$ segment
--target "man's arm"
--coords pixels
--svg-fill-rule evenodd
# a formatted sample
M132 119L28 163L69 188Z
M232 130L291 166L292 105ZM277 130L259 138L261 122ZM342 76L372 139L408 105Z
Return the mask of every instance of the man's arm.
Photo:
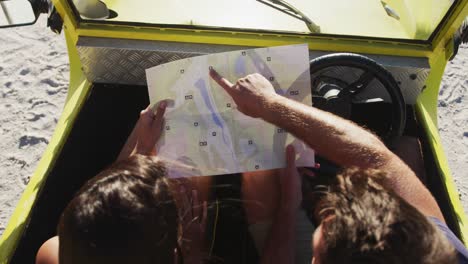
M352 122L316 108L311 107L278 95L269 81L259 74L255 74L239 79L234 85L220 75L212 69L210 75L234 100L238 106L238 110L249 116L261 118L268 122L285 129L305 142L319 154L341 166L346 167L356 166L362 168L371 168L383 170L388 174L389 184L397 194L418 209L425 215L436 217L443 220L443 216L434 198L409 167L394 154L373 134L360 127Z

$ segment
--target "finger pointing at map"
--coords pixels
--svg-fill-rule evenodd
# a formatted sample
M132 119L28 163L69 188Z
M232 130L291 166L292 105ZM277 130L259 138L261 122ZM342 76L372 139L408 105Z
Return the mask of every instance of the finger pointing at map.
M233 98L238 107L238 110L247 115L253 117L260 117L269 101L277 95L271 83L263 76L257 73L249 75L240 79L234 84L220 75L214 68L210 68L210 77L217 82L220 86L224 88L229 95Z
M212 78L214 80L222 87L232 96L233 96L232 91L233 93L233 84L228 80L220 75L215 69L211 67L210 70L210 75Z
M265 121L266 117L271 114L270 110L278 100L291 99L308 105L312 103L308 47L307 43L296 45L240 50L192 57L155 66L146 70L149 97L151 106L157 105L162 100L173 102L167 105L161 137L157 144L158 156L163 159L175 161L179 164L195 168L198 174L206 176L283 168L287 165L284 153L287 145L293 144L297 152L296 165L303 167L312 167L315 163L313 150L282 128ZM179 169L168 167L169 175L178 177L184 176L173 172Z

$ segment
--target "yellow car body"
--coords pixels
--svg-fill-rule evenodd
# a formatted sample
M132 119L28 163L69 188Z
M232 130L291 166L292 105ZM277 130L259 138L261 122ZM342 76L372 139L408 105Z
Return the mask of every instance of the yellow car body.
M259 4L251 0L244 9L237 4L220 5L220 1L203 1L198 5L190 4L178 7L179 1L166 1L174 8L185 8L197 14L193 16L183 14L175 17L167 14L162 1L136 1L112 0L106 1L107 7L118 12L120 23L109 24L105 21L81 19L74 8L68 0L54 0L53 4L62 18L70 62L70 83L64 108L48 146L21 198L0 240L0 263L4 264L9 263L25 229L29 222L31 211L48 175L50 169L55 162L92 87L83 72L76 45L80 37L94 37L114 39L127 39L192 43L235 45L258 47L308 43L310 50L334 52L347 52L382 55L416 57L428 58L431 71L426 82L426 89L419 95L416 105L417 114L422 123L443 182L453 208L453 213L458 222L461 238L466 244L468 237L468 223L442 147L437 125L437 101L439 88L446 64L453 53L453 40L454 34L468 14L468 0L451 1L421 0L353 1L329 1L330 8L322 1L296 1L298 7L311 6L308 16L321 27L321 34L309 34L303 22L264 8L247 11L249 6ZM390 5L399 15L399 21L382 13L384 3ZM203 9L202 6L221 5L207 10ZM138 17L137 23L124 23L134 19ZM272 19L274 12L279 18ZM154 17L158 17L159 21L154 21Z

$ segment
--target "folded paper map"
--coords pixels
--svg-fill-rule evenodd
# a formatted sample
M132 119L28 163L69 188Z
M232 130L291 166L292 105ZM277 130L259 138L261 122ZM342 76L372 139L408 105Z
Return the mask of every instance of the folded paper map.
M152 106L165 99L170 102L166 110L164 133L157 146L158 156L192 167L198 175L215 175L281 168L285 167L285 147L293 142L297 155L297 166L314 166L314 152L301 141L295 138L283 129L270 124L262 120L249 117L238 111L234 102L229 96L209 75L209 68L212 67L233 83L249 74L260 73L272 83L277 93L308 105L312 104L308 48L306 44L235 51L188 58L160 65L146 70L150 102Z

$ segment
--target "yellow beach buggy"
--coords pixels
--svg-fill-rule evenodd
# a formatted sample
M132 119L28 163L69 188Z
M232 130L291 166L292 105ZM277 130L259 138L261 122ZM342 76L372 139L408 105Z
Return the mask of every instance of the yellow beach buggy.
M443 152L437 126L437 100L439 88L447 61L454 57L460 43L468 41L468 31L465 20L468 14L468 0L341 0L331 1L309 0L239 0L235 1L203 0L195 1L125 0L0 0L0 28L33 24L41 13L48 15L48 26L56 33L65 32L70 63L70 82L67 99L53 136L35 172L25 190L0 240L0 263L33 263L37 251L41 244L55 234L58 220L64 208L84 182L114 161L138 117L139 111L149 105L145 69L171 61L205 54L262 47L307 43L310 51L310 72L314 105L354 121L374 131L391 148L405 138L415 139L422 144L405 144L407 151L398 155L409 164L418 155L422 161L418 174L435 197L451 230L466 244L468 237L468 223ZM247 249L251 244L245 234L245 221L229 212L220 211L216 218L217 239L212 249L228 263L251 263L254 258ZM218 176L216 182L221 186L239 186L239 178L234 175ZM220 189L215 194L221 199L239 196L238 188Z

